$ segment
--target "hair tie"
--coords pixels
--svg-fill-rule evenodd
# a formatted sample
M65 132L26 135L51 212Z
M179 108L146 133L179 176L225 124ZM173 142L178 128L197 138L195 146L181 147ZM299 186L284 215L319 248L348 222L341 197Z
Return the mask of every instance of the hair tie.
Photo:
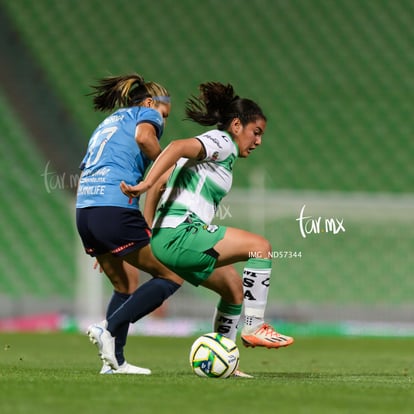
M167 104L171 102L171 98L168 96L153 96L152 99L159 102Z

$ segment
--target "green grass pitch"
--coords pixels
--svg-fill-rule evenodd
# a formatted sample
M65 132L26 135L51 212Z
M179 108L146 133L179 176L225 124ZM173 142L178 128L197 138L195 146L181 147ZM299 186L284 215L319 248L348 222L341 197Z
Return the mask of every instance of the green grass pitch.
M84 335L67 333L29 334L8 334L0 333L0 414L40 414L123 413L151 414L244 413L324 414L347 413L414 413L414 338L297 337L295 344L286 349L276 350L240 348L242 369L254 375L255 379L203 379L192 374L188 361L188 353L194 338L141 337L135 336L128 338L127 357L130 362L151 368L154 375L146 376L97 375L100 365L96 349Z

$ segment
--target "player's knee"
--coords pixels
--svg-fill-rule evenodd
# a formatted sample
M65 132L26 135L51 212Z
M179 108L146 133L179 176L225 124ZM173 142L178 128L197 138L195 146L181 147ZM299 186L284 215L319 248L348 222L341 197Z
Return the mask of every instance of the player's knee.
M261 236L257 236L254 242L255 245L254 250L255 251L261 254L259 257L267 258L271 254L272 248L271 244L268 240Z
M169 272L163 272L158 274L157 277L171 281L181 286L184 282L184 280L179 276L175 273L171 271L167 271Z
M130 294L134 292L137 288L138 287L138 283L137 283L133 285L128 284L125 280L117 278L112 278L111 281L115 291L116 291L123 294Z

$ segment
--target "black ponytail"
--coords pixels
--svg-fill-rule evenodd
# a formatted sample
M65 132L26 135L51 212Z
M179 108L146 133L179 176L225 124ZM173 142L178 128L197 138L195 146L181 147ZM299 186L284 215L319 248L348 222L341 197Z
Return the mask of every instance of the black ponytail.
M218 129L223 130L227 129L234 118L239 118L243 125L260 118L266 119L260 107L254 102L248 99L241 98L236 94L232 85L230 84L225 85L218 82L207 82L199 86L200 93L199 97L192 96L187 100L185 110L186 118L205 126L217 125Z
M94 91L88 95L94 96L93 101L94 109L98 111L105 111L114 109L116 107L128 107L138 103L150 96L147 91L146 85L143 76L136 74L121 76L111 76L99 80L97 84L91 86Z

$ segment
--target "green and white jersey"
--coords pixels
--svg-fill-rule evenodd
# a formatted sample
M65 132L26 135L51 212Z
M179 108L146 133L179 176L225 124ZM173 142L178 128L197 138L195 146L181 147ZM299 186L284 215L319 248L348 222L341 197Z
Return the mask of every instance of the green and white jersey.
M180 159L168 180L166 189L160 200L160 206L157 211L153 227L176 227L191 215L195 215L205 223L210 224L222 199L231 189L233 164L238 155L238 148L226 131L212 130L196 137L201 142L205 149L206 157L202 160L192 160L185 158Z

